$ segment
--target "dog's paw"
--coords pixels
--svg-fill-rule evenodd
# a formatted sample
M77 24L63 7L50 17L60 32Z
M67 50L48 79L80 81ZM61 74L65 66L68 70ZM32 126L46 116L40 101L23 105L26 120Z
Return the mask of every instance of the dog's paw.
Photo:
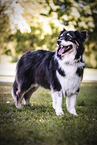
M15 104L16 108L20 109L21 107L22 109L22 105L20 104Z
M62 108L58 108L60 109L56 109L56 115L58 116L64 114Z
M27 100L24 99L24 105L30 105L30 100L29 99Z
M52 103L53 108L56 109L56 105L55 105Z
M72 114L76 116L78 116L78 114L76 112L75 108L68 110L70 114Z

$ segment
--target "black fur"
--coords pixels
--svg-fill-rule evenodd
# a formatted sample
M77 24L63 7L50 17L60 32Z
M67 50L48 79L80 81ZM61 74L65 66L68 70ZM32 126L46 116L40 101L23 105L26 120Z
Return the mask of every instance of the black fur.
M82 77L83 75L83 68L82 67L78 67L76 73L79 77Z
M63 71L62 69L59 65L57 60L55 60L56 71L57 69L59 73L59 74L64 77L66 76L65 73L64 69Z
M56 53L52 52L43 50L38 50L36 51L28 52L23 55L20 59L17 64L17 78L19 81L21 86L20 87L22 92L23 92L31 87L32 84L37 84L47 89L50 89L51 84L52 86L55 90L60 90L61 88L60 84L56 76L56 70L58 70L59 69L54 60L54 54Z
M80 82L77 86L77 82L71 76L71 72L73 71L68 68L72 68L75 69L74 75L76 79L80 81L83 75L83 67L85 63L84 64L83 56L84 48L83 43L86 37L86 32L84 31L68 31L64 30L59 34L57 43L58 45L58 49L54 52L43 50L30 51L25 53L19 60L17 64L16 72L16 76L15 80L13 84L12 95L15 101L16 101L16 105L19 109L20 105L20 104L23 98L25 98L25 100L29 100L32 93L40 86L44 87L44 88L53 90L53 92L55 92L59 93L59 91L68 92L66 93L70 96L75 93L75 94L79 92L79 88ZM71 59L70 62L64 62L65 56L68 52L68 56L69 56L70 52L73 56L72 65L71 63ZM72 78L74 82L75 83L71 93L70 88L72 88L72 86L69 87L67 84L68 84L70 85L70 82ZM61 42L63 39L65 43L68 42L73 42L69 44L65 46L61 44ZM65 89L65 81L67 82L66 86L67 90L62 90ZM75 53L72 53L72 48ZM74 68L70 66L77 66L75 67ZM67 71L65 68L65 67L68 69ZM57 114L57 115L61 112L55 114ZM58 52L60 51L61 53Z
M80 88L78 88L76 92L78 93L80 90Z

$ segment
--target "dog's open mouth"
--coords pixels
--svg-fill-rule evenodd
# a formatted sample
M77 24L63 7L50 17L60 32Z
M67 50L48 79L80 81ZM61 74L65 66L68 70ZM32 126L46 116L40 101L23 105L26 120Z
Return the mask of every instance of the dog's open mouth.
M61 45L61 47L58 52L59 55L61 55L71 50L72 49L72 45L64 46Z

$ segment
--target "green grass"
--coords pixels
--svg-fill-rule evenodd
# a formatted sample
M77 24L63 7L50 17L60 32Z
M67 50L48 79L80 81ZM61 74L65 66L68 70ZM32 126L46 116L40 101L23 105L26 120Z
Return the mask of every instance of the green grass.
M0 83L0 133L0 141L1 145L96 145L97 143L97 82L93 83L83 83L81 84L81 88L79 96L77 100L76 110L79 115L78 117L72 115L68 113L66 107L65 102L65 98L63 98L63 105L64 115L60 116L56 116L55 113L54 109L52 107L52 100L50 96L50 92L41 88L36 91L33 95L31 99L31 105L27 106L23 106L23 108L21 109L16 109L15 105L10 93L12 84L8 83Z

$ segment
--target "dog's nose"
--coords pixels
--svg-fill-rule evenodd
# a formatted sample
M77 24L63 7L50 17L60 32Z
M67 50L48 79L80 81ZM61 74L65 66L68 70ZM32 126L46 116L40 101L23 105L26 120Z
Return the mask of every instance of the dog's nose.
M58 41L57 39L57 44L60 44L61 42L60 38Z

